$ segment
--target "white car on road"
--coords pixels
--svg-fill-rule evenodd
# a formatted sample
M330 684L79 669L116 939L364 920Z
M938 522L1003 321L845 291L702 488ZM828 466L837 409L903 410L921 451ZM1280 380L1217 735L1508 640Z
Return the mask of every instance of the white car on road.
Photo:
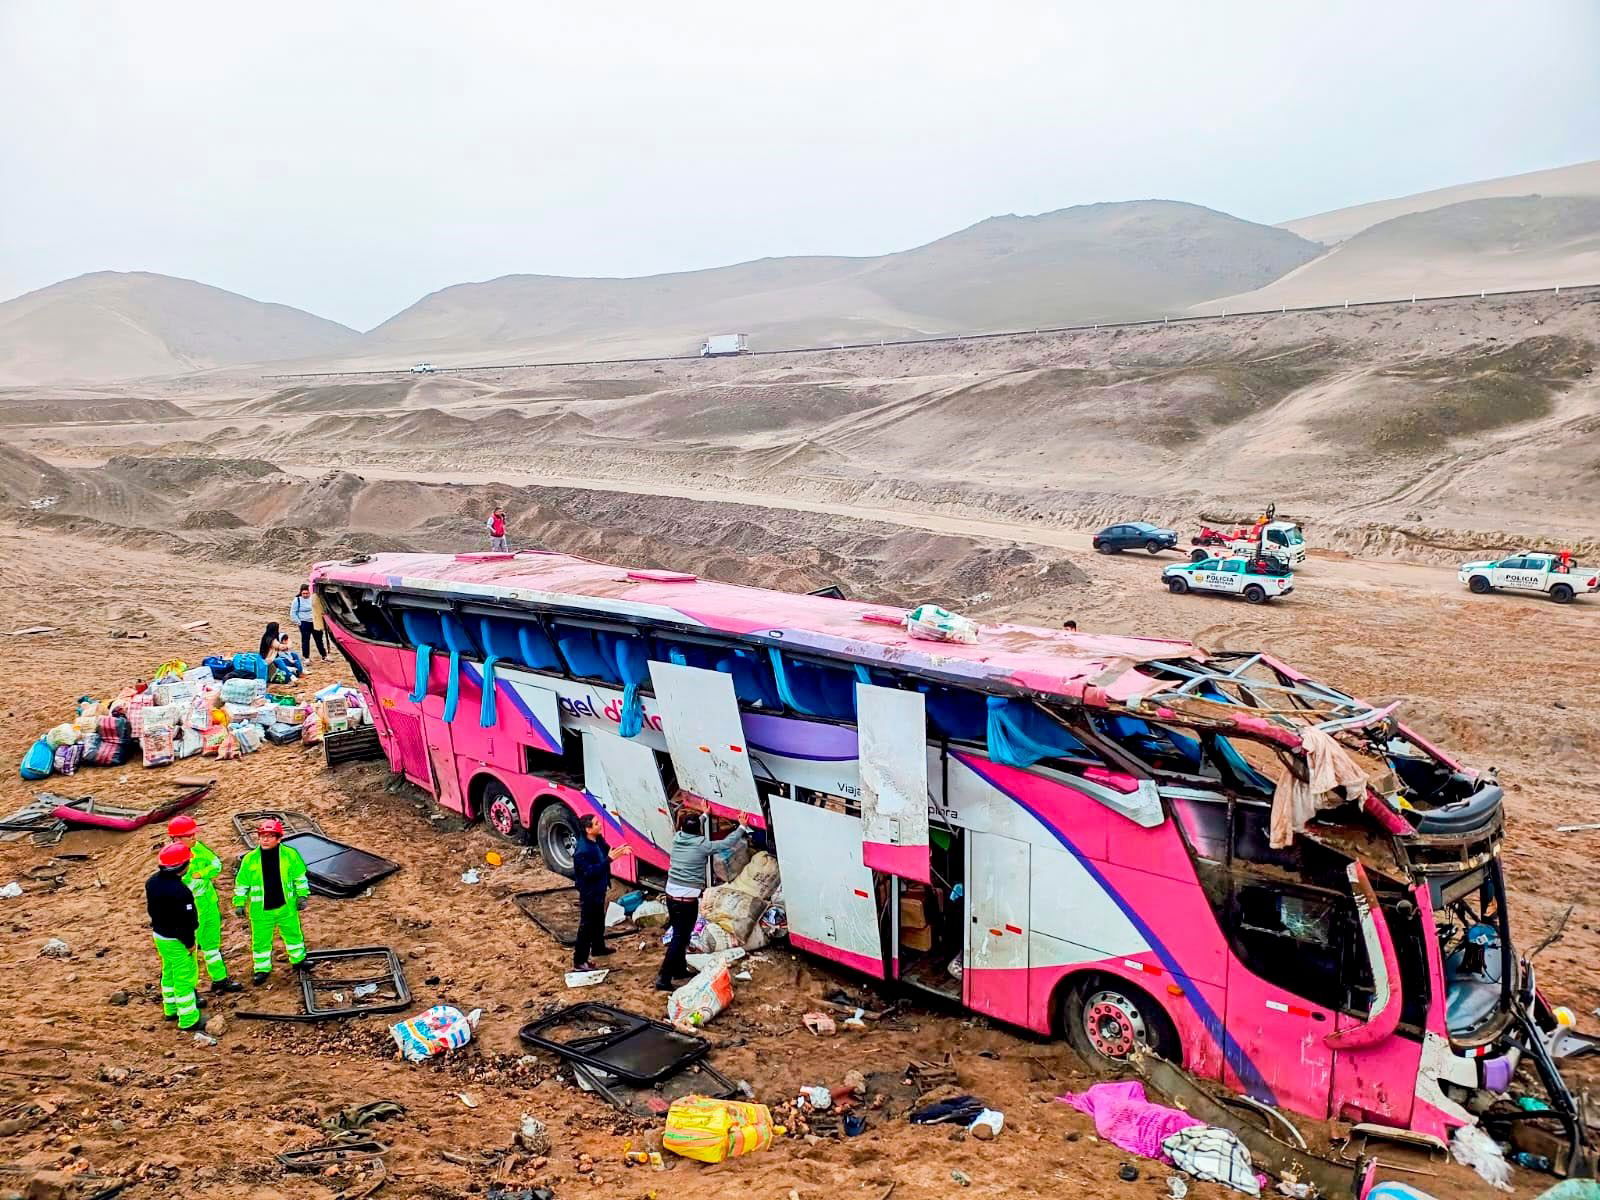
M1519 551L1503 559L1463 563L1458 572L1458 579L1474 593L1483 594L1498 589L1541 592L1560 604L1571 602L1578 594L1600 592L1600 569L1572 564L1562 571L1559 557L1548 553Z
M1174 595L1196 590L1241 595L1250 603L1260 604L1277 597L1286 595L1293 590L1293 573L1276 563L1245 557L1205 558L1196 562L1175 564L1163 569L1162 580Z

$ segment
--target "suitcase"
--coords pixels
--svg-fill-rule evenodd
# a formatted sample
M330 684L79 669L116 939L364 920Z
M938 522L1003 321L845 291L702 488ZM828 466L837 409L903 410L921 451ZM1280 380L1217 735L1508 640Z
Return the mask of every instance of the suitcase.
M265 736L268 741L276 745L282 745L299 742L302 735L300 726L279 722L266 727Z

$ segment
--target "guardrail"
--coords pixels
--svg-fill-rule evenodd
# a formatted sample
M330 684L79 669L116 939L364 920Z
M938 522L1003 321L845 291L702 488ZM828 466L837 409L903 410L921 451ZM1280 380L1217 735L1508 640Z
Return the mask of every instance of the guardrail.
M1583 292L1600 290L1600 282L1549 288L1496 290L1392 299L1348 301L1342 303L1189 315L1168 316L1129 321L1085 323L1009 330L745 351L734 358L821 353L1036 336L1089 331L1179 325L1248 317L1365 309L1388 306L1411 306L1418 303ZM558 367L699 361L705 356L692 354L436 367L427 373L442 374ZM265 379L290 379L417 374L409 367L264 375Z

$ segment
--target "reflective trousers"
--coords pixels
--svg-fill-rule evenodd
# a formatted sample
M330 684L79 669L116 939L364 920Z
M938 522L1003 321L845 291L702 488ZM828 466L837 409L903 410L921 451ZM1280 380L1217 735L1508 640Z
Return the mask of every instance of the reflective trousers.
M196 934L196 952L203 963L206 974L213 982L227 979L227 971L221 951L222 923L216 895L213 891L208 894L196 895L196 904L198 927Z
M291 901L276 909L257 909L252 906L249 913L253 970L257 975L271 972L273 937L276 932L281 939L290 965L297 965L305 959L306 949L296 905Z
M193 950L177 939L151 935L161 962L161 986L164 1016L177 1016L179 1029L189 1029L198 1024L200 1017L195 988L199 976Z

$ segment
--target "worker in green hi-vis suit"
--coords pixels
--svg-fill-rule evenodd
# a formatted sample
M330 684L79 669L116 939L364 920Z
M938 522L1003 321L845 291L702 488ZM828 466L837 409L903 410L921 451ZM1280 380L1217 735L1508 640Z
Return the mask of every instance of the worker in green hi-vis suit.
M245 855L235 880L233 908L247 914L250 923L254 985L264 983L271 971L274 933L281 937L289 964L298 967L307 954L298 911L310 898L309 881L302 856L292 847L280 845L284 825L275 818L267 818L257 826L258 846Z
M180 1029L202 1028L199 1000L194 991L198 975L194 954L197 920L193 895L181 878L191 859L190 849L180 843L171 843L159 852L159 868L145 883L145 893L153 940L161 965L160 981L163 1011L166 1019L176 1021Z
M176 842L189 847L192 856L182 878L194 897L197 917L196 947L211 983L211 992L240 992L243 986L229 978L221 949L222 923L218 900L213 881L222 873L221 859L198 839L199 822L187 815L178 815L167 824L167 833Z

